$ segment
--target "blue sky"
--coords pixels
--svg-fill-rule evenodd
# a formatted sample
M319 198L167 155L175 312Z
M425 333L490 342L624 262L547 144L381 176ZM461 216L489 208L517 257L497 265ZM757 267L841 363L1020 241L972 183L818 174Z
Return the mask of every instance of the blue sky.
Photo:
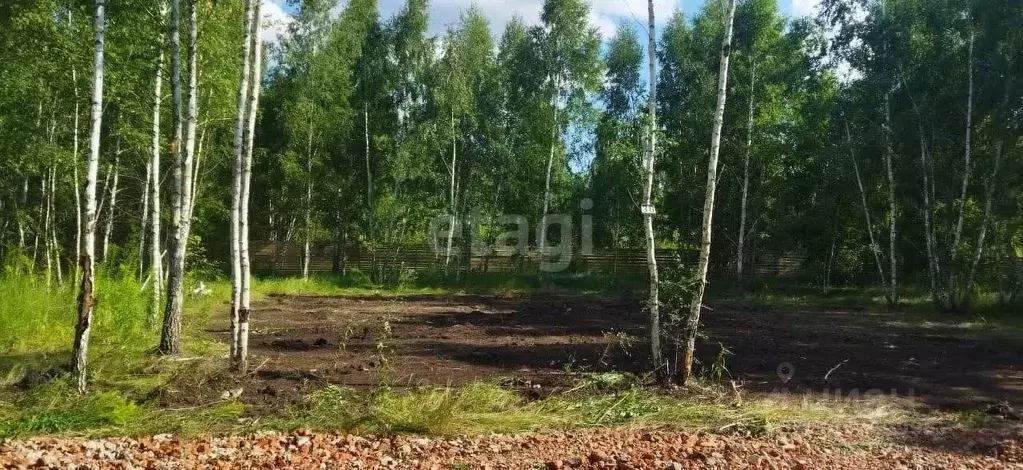
M431 0L430 35L442 35L448 25L457 22L460 12L473 3L478 4L491 20L491 29L498 37L508 20L518 13L530 24L536 24L544 0ZM647 0L589 0L591 5L591 23L599 29L605 38L612 36L619 21L638 21L644 24L647 13ZM287 5L287 0L262 0L264 16L273 25L263 32L263 39L272 41L284 30L294 8ZM660 22L667 18L677 8L683 9L688 16L702 7L704 0L655 0L655 10ZM812 13L817 0L778 0L783 13L792 16L799 16ZM401 8L405 0L380 0L382 18L389 18Z

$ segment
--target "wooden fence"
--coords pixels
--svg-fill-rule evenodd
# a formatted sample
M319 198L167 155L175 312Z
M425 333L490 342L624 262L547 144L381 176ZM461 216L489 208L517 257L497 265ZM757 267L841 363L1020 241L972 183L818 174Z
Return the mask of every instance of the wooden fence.
M311 248L310 272L331 272L342 259L346 267L369 271L374 265L393 268L397 267L420 270L444 268L446 254L425 244L378 246L375 252L363 246L345 248L342 258L332 245L316 245ZM564 269L573 272L591 272L633 274L644 274L647 269L646 250L641 248L595 249L588 253L576 251L570 254L570 261ZM261 272L290 273L301 272L303 261L303 244L294 242L263 242L252 243L251 256L253 269ZM518 272L539 270L540 252L534 248L522 254L507 252L488 255L472 254L468 264L472 270L488 272ZM806 272L807 256L796 254L759 253L749 266L750 274L760 277L798 277ZM656 252L659 265L666 266L678 260L688 265L696 262L698 253L694 251L681 252L671 249L663 249ZM465 254L460 250L452 250L451 266L466 266ZM550 254L545 259L554 264L560 259L558 254Z

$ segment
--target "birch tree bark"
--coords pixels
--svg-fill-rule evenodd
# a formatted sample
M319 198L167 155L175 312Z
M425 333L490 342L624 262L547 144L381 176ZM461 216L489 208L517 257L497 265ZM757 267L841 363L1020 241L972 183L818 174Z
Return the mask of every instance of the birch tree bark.
M456 229L456 196L457 152L457 142L455 132L455 120L454 111L452 108L450 124L452 147L452 154L451 163L448 169L450 174L449 197L450 212L448 236L446 242L445 267L449 265L452 251L453 239L454 233Z
M231 330L232 335L231 354L232 367L237 369L240 365L239 344L241 323L242 277L240 232L241 228L241 208L246 131L247 115L246 111L249 95L251 32L254 19L253 0L246 0L244 6L244 41L242 51L242 67L236 101L235 132L232 145L234 160L232 192L231 221L232 291Z
M552 171L554 157L558 141L559 127L558 123L559 115L560 95L561 87L560 80L557 76L554 80L554 93L552 102L553 106L553 119L549 157L547 161L542 213L540 228L538 234L539 238L538 243L539 247L540 263L543 264L543 258L546 247L547 223L547 216L549 208L551 175Z
M312 167L313 159L313 124L311 118L307 123L308 127L307 140L306 165L307 175L305 205L305 232L303 252L303 279L308 280L311 261L311 217L312 205L313 171Z
M248 370L248 353L249 323L251 312L251 296L250 287L251 281L249 249L249 206L254 138L261 81L261 69L262 53L260 37L260 0L252 0L254 10L251 39L251 76L249 80L250 87L247 122L247 128L243 169L240 211L241 215L240 223L241 285L241 305L239 314L240 320L238 347L238 371L244 375Z
M73 187L75 203L76 228L75 241L75 282L78 281L80 274L80 263L82 243L82 207L79 168L79 117L80 113L79 104L79 97L77 75L76 69L72 66L72 80L74 95L74 109L72 137L73 140L72 145Z
M657 117L656 112L657 100L656 37L654 0L648 0L648 40L649 80L650 93L648 99L648 144L644 166L645 175L644 190L644 202L641 210L643 217L647 251L647 260L649 275L649 298L647 304L650 314L650 334L652 361L655 372L662 380L668 377L668 370L663 361L661 347L659 288L659 276L656 255L656 241L653 225L655 210L652 200L654 180L657 134Z
M150 188L150 231L151 244L150 251L150 271L152 279L149 318L149 326L155 325L158 316L163 284L163 266L161 248L160 154L161 144L160 129L164 56L163 44L161 44L154 77L153 109L152 116L152 144L150 160L150 167L152 184ZM161 12L161 18L167 15L165 5Z
M744 254L747 213L749 178L749 163L752 146L755 103L755 90L756 64L751 56L750 63L751 70L750 75L750 94L747 125L747 135L746 150L744 158L744 167L741 200L740 223L738 237L736 259L736 269L737 281L741 284L743 280L745 255Z
M119 181L119 165L121 150L119 147L115 152L115 160L112 167L112 182L110 188L109 197L110 203L103 241L101 259L105 261L108 255L109 250L109 246L115 213Z
M377 264L377 260L375 232L373 193L372 177L370 161L370 143L368 117L368 104L364 102L364 129L365 151L365 158L367 181L367 199L369 234L369 242L371 246L372 257L371 272L374 277L376 276Z
M684 326L684 348L681 383L686 384L692 375L692 365L695 349L695 342L706 284L711 246L712 226L717 176L717 166L720 149L721 134L727 94L727 83L733 24L736 6L735 0L729 0L728 11L720 56L720 63L717 98L717 102L715 110L707 177L707 183L703 213L701 248L694 296Z
M920 104L913 95L908 86L903 79L903 86L908 92L912 106L917 117L917 122L920 150L920 157L923 189L922 189L924 204L922 209L924 221L925 248L928 264L928 277L931 296L934 302L938 302L940 295L937 289L938 275L938 263L936 255L936 247L932 219L934 215L930 192L931 182L931 169L923 124L924 116Z
M968 47L968 60L967 64L968 82L968 91L966 107L966 125L964 145L964 171L962 179L958 208L958 214L951 247L950 258L954 264L958 256L958 250L964 225L965 209L967 194L972 172L972 133L974 81L973 71L974 49L975 34L971 31Z
M96 193L99 163L103 101L105 29L105 0L94 0L94 52L93 85L90 114L90 139L86 178L85 201L84 251L79 261L82 274L78 297L78 317L75 330L72 358L72 369L77 381L77 388L80 393L85 393L87 389L87 369L89 340L95 302L95 278L94 267L96 220Z
M178 129L181 125L180 116L181 97L180 84L180 44L178 29L180 22L180 11L179 0L172 0L172 68L178 73L172 72L172 85L174 89L176 109L175 116L178 120L175 126L176 141L172 146L172 150L176 155L174 170L174 214L171 240L167 300L159 349L162 354L174 355L180 353L180 337L184 297L183 290L185 271L185 259L190 228L189 213L191 209L190 195L192 190L192 162L195 146L195 135L197 100L196 88L197 84L197 17L196 0L189 0L189 40L188 51L189 87L188 104L184 128L184 152L180 148L180 133Z
M895 181L892 161L894 152L892 140L893 132L891 125L891 108L890 99L892 91L885 93L884 104L885 119L884 124L885 144L884 159L888 184L889 208L889 257L890 279L888 285L888 302L892 307L898 303L897 261L896 250L897 229L896 225L897 215L897 202L895 196Z
M137 274L137 280L141 283L145 282L145 251L147 240L146 230L148 225L150 208L149 203L150 189L152 182L152 160L147 160L145 168L145 181L142 192L142 213L140 218L139 229L138 265Z
M985 194L984 213L976 244L975 252L966 280L964 288L964 301L972 298L976 273L984 250L988 227L991 223L992 207L1000 166L1004 151L1005 137L996 131L995 155L992 169L985 183ZM1003 128L1010 126L1011 114L1009 110L1010 79L1007 74L1004 78L1004 93L999 109L999 118L1006 121ZM1010 55L1008 62L1010 70L1014 58Z

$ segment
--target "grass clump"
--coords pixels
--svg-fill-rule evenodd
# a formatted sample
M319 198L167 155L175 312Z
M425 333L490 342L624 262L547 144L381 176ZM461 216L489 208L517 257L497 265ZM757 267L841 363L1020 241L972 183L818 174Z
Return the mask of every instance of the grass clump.
M443 435L484 433L488 432L509 433L532 431L561 425L561 416L544 413L543 407L531 406L513 391L489 383L475 383L459 388L446 388L412 392L396 392L386 391L376 396L370 408L370 414L362 425L375 432L394 433L406 432Z
M143 410L133 402L112 391L103 391L85 395L77 395L68 380L55 380L44 386L38 387L20 397L17 401L0 406L4 411L0 411L0 437L15 437L40 434L75 434L81 432L94 432L109 428L119 429L137 422L143 415Z

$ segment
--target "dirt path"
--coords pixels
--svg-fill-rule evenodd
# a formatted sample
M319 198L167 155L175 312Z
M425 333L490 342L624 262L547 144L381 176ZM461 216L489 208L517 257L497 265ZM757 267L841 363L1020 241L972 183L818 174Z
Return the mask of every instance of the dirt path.
M997 433L991 431L945 432L932 430L905 433L900 437L882 438L877 429L845 427L782 432L771 438L759 438L633 430L593 430L543 435L430 438L411 436L383 437L304 433L288 434L266 433L246 437L183 439L168 435L134 439L124 438L104 440L40 439L0 443L0 467L7 468L250 468L326 468L491 469L566 468L621 469L752 468L763 469L953 469L1023 468L1020 430Z
M613 370L643 374L646 370L645 324L639 300L560 295L516 297L429 296L328 298L278 295L256 305L251 343L255 373L245 380L242 399L249 404L273 406L301 400L306 393L328 384L370 388L378 386L457 385L479 380L503 380L511 385L542 384L545 391L572 385L580 372ZM705 366L713 362L721 347L728 349L727 369L748 391L826 394L845 397L871 393L912 398L929 406L978 409L1003 399L1018 405L1023 398L1023 340L957 323L912 323L903 315L847 309L768 309L716 304L704 317L703 338L697 349ZM216 399L225 388L183 389L182 396L200 403ZM226 339L226 323L213 331ZM792 369L782 377L777 373L784 363Z

